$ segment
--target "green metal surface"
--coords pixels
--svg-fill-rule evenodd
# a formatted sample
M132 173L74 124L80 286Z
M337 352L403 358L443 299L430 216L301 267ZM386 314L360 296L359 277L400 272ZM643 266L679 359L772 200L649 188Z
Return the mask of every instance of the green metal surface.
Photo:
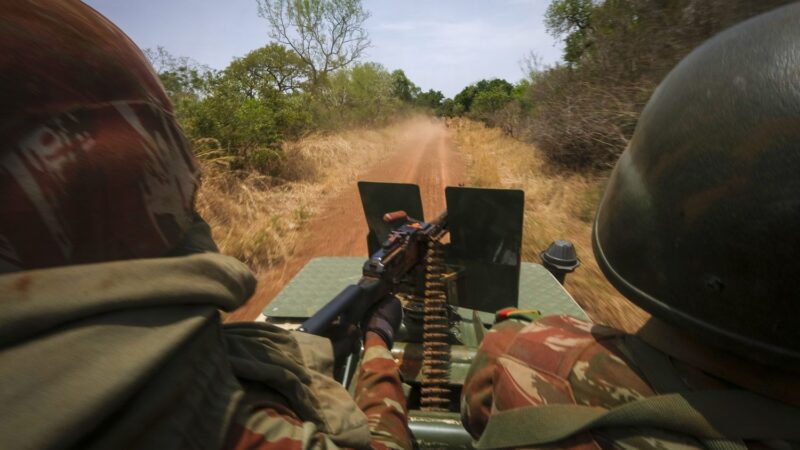
M311 260L284 288L264 310L263 314L268 317L286 319L304 319L310 317L348 285L355 283L360 279L365 258L357 257L319 257ZM535 263L522 263L520 272L519 295L519 307L526 309L540 309L544 315L557 314L568 314L580 318L589 319L585 313L547 270ZM458 308L459 315L469 322L472 316L471 310L464 308ZM490 313L479 312L482 321L487 324L492 324L494 316ZM464 333L471 332L465 329Z
M471 448L472 439L461 425L458 407L461 389L476 353L480 339L476 330L474 309L459 307L451 325L451 330L453 342L449 372L449 381L453 409L449 412L426 412L419 410L419 398L422 379L422 344L417 342L404 342L404 327L400 332L391 352L398 362L403 378L410 411L409 424L419 448ZM364 257L320 257L311 260L284 288L272 302L264 309L263 314L272 320L298 324L317 311L347 286L357 282L361 276ZM584 319L588 317L551 274L541 265L533 263L522 263L520 269L519 296L519 308L538 309L544 314L568 314ZM477 319L488 327L494 322L494 314L477 311ZM351 394L354 387L350 384Z
M547 269L540 264L530 263L522 263L520 279L518 307L522 309L539 309L543 315L567 314L585 320L590 320L585 312Z
M362 275L362 268L366 258L356 257L319 257L311 260L301 270L282 290L263 311L264 316L275 318L298 319L304 319L311 316L326 304L348 285L357 283Z

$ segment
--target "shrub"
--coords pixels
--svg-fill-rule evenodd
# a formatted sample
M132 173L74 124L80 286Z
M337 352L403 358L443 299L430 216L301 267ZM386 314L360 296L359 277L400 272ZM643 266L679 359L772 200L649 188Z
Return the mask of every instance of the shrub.
M524 137L538 145L550 162L575 169L609 168L626 146L633 133L640 113L656 86L672 67L694 48L719 31L739 21L788 2L784 0L680 0L666 2L661 0L607 0L600 2L584 0L553 0L548 10L547 25L551 33L564 39L566 43L564 59L568 64L532 73L526 96L530 106L529 113L525 113Z

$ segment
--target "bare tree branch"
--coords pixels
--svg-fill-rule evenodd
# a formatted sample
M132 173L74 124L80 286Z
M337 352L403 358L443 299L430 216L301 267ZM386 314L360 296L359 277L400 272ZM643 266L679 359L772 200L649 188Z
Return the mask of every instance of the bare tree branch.
M369 12L364 9L360 0L257 0L259 16L267 20L270 27L270 36L278 42L289 47L298 54L304 63L308 65L311 84L315 86L331 72L347 66L359 59L370 44L369 38L363 23L369 18Z

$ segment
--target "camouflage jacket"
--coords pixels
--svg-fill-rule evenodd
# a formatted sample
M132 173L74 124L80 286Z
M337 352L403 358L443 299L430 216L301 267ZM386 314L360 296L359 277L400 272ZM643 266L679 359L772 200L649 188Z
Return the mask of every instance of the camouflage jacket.
M252 272L236 259L209 252L183 257L147 259L62 267L0 275L0 405L0 448L28 449L51 448L104 449L108 448L177 449L262 448L410 448L405 406L396 364L381 338L369 335L355 399L331 377L332 353L328 339L301 333L289 332L269 323L220 324L219 309L231 311L250 298L256 284Z
M480 437L492 413L527 406L554 404L572 404L610 408L658 394L633 363L626 340L632 337L623 332L567 316L550 316L529 324L510 320L499 323L486 334L465 382L462 397L462 422L475 439ZM601 428L576 435L548 446L556 448L585 449L609 448L646 449L708 448L708 443L690 436L651 428ZM729 384L673 358L672 363L689 390L721 389L731 388ZM749 448L768 448L775 445L749 441L744 443ZM784 441L783 448L793 448Z
M246 394L227 437L225 449L320 449L339 448L334 438L307 416L301 419L303 407L292 404L296 397L276 392L276 386L263 387L255 383L245 383ZM407 412L397 365L382 339L376 335L368 334L362 364L357 375L355 404L366 416L369 432L369 447L377 449L408 449L413 447L407 425ZM331 400L327 399L316 406L318 412L325 413L324 409L345 420L345 428L358 429L357 417L342 404L342 398ZM332 385L316 391L318 396L329 395ZM301 344L302 352L307 352L314 343Z

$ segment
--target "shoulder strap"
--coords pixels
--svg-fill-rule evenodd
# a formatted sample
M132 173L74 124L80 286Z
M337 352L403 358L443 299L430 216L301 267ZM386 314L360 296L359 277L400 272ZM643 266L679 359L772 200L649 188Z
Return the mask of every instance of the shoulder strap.
M669 356L655 349L635 336L626 334L621 343L617 347L633 364L635 368L639 369L649 385L659 394L678 393L690 390L680 376L677 371Z
M677 371L670 357L666 354L652 347L637 336L627 334L617 348L641 371L647 383L660 394L678 393L685 392L690 390ZM740 439L699 439L708 450L746 450L748 446Z
M538 445L559 441L578 433L604 427L645 427L656 428L713 440L744 439L771 439L800 440L800 409L767 399L747 391L699 391L655 396L632 402L607 410L603 408L577 405L556 404L526 407L493 413L476 447L480 449L514 447Z

